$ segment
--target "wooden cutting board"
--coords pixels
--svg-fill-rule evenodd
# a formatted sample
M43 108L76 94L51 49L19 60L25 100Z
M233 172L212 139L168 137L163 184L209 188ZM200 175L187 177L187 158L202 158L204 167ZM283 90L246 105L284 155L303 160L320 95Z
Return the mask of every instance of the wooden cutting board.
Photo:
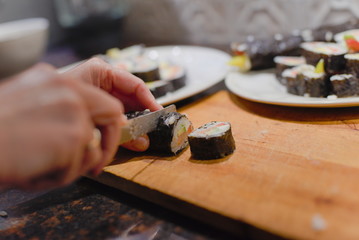
M245 223L285 237L307 239L359 239L359 108L318 109L282 107L250 102L235 96L228 92L222 91L179 110L183 113L187 113L195 128L212 120L231 122L237 149L234 154L224 159L209 161L199 161L192 159L189 148L177 157L156 157L120 150L113 164L105 168L103 173L96 180L144 198L179 212L233 231L238 230L241 223Z

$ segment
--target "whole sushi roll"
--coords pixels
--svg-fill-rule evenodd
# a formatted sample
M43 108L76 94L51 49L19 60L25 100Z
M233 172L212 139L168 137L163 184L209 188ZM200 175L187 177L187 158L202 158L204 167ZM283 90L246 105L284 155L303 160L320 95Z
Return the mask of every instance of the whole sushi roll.
M342 45L334 43L320 42L307 42L301 44L302 54L305 59L306 59L306 63L314 66L318 63L320 59L324 59L325 71L329 74L337 74L342 72L345 70L346 62L344 56L347 52L346 47Z
M232 134L230 122L225 122L213 121L206 124L193 131L188 137L191 152L193 158L198 159L205 160L222 158L233 153L235 149L235 142Z
M274 59L276 66L275 74L277 79L281 84L285 85L286 83L286 79L282 77L282 75L283 71L289 68L292 68L299 65L305 64L305 60L303 57L295 56L276 56Z
M270 68L276 66L273 60L275 56L283 55L284 56L296 56L300 54L299 48L300 44L303 40L302 37L295 34L284 35L280 34L277 34L273 36L265 39L257 39L251 36L249 36L245 42L239 43L232 43L231 47L234 57L230 63L232 65L238 67L242 71L256 70Z
M334 75L330 77L330 81L332 86L333 95L334 94L338 97L345 97L354 96L359 94L359 83L358 78L357 78L351 74L337 74L339 75Z
M148 134L150 141L149 151L161 154L170 155L174 155L180 152L188 146L188 135L193 129L192 124L189 120L186 115L181 114L177 112L170 112L160 117L158 121L157 128L153 131Z

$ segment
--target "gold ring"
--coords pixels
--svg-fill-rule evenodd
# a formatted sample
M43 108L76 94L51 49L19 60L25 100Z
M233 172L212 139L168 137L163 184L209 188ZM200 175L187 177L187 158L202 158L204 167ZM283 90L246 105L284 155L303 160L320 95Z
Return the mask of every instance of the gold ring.
M91 150L99 147L101 143L102 137L100 130L96 128L94 128L93 131L93 135L91 140L87 145L87 149Z

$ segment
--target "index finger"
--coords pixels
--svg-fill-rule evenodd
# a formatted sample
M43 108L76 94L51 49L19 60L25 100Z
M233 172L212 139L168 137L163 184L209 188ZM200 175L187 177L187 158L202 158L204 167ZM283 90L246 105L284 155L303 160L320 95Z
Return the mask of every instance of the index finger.
M98 58L94 58L63 74L68 74L82 79L88 81L104 90L119 99L125 106L127 111L150 109L152 112L163 108L161 105L157 103L150 91L141 79L122 69L116 68Z

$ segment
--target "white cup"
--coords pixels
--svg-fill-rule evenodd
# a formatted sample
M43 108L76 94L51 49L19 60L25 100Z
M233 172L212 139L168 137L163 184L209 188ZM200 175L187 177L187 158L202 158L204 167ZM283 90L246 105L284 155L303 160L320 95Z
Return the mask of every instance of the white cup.
M39 61L44 53L47 45L49 22L46 18L29 18L27 19L17 20L0 24L0 79L20 72L28 68Z

